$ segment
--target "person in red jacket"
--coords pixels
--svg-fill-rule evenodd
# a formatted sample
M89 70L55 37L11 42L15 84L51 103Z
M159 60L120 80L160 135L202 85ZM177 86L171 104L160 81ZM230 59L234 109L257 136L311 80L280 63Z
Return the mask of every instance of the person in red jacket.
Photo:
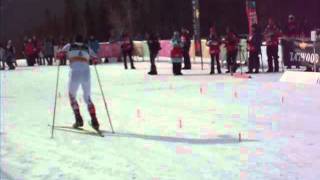
M220 48L221 42L220 38L217 33L215 27L211 27L210 29L210 33L209 37L207 41L207 45L209 48L210 53L211 57L211 69L210 74L215 74L215 60L217 63L217 69L219 74L221 74L220 57Z
M33 43L31 38L29 38L25 45L24 53L25 53L27 60L28 67L29 66L34 66L35 62L36 55L37 51L35 47L34 48L34 43Z
M32 37L32 41L35 51L35 56L34 54L35 58L35 62L39 65L41 65L39 58L40 46L39 42L36 36L34 36Z
M236 72L236 71L238 67L236 60L238 52L238 46L240 41L237 35L232 29L228 28L227 29L227 35L225 41L226 46L227 50L227 61L228 71L227 69L226 73L232 73Z
M171 41L172 45L171 56L172 63L173 73L175 76L179 76L184 75L181 72L182 65L183 51L183 43L181 42L181 38L179 32L177 31L175 31L173 37Z

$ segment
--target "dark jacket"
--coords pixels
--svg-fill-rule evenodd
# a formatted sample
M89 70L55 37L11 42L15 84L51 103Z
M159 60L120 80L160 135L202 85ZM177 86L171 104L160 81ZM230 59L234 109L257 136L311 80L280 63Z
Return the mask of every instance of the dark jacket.
M159 41L157 37L153 36L152 36L148 39L147 43L149 48L150 53L156 54L161 50L161 46Z
M211 34L207 40L207 45L209 48L210 54L218 54L220 53L220 49L221 41L218 35L216 34Z
M189 52L189 51L191 44L191 40L189 32L185 32L181 34L181 41L183 45L183 48L184 50Z
M124 36L122 40L121 48L123 52L132 52L134 47L132 39L128 36Z
M261 49L263 38L262 34L259 32L255 32L251 38L250 38L248 42L249 44L249 51L252 52L256 52L260 54L261 53Z
M52 41L51 41L48 40L44 42L44 55L47 56L54 56L54 45Z

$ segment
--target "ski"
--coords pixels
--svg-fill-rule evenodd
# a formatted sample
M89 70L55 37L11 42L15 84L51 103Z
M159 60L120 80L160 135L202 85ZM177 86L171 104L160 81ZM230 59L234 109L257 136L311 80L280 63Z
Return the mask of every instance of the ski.
M98 131L93 128L94 131L87 130L83 128L75 128L71 126L54 126L54 128L64 130L66 130L70 132L75 132L83 134L87 134L94 135L101 137L104 137L103 132L99 130L100 131ZM48 124L49 127L52 127L52 125Z
M91 122L89 121L88 123L92 128L99 136L104 137L104 135L102 131L98 129L96 129L93 127Z

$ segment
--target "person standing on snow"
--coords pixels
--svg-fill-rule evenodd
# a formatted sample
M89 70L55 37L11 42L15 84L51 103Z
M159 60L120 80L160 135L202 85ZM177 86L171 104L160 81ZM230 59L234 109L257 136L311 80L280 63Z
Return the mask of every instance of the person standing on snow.
M183 28L182 27L181 34L181 40L183 47L183 53L184 65L183 69L188 70L192 69L191 68L191 63L189 51L190 51L191 43L190 33L187 29Z
M227 29L227 34L225 42L227 50L227 62L228 70L225 72L228 73L235 73L239 66L236 61L237 56L238 52L238 46L240 41L237 35L232 29L228 28Z
M12 64L15 64L15 54L16 52L11 40L10 39L7 43L6 48L5 46L4 56L4 60L7 64L10 70L14 70L15 68L16 67Z
M51 66L52 65L53 65L54 49L54 41L52 37L48 38L47 38L44 43L44 57L47 62L47 64Z
M172 43L173 49L171 51L171 56L173 67L173 74L176 75L184 75L181 72L182 67L183 49L183 43L181 41L180 35L178 31L175 31L172 39Z
M217 34L216 29L215 27L211 27L210 30L210 34L206 44L209 48L209 50L211 57L211 68L210 75L215 74L215 60L217 64L217 69L219 74L221 74L220 57L220 49L221 41L218 35Z
M250 36L248 41L249 59L249 71L246 73L253 73L253 69L255 69L254 73L259 73L260 65L259 53L260 54L261 54L261 50L262 42L263 37L261 32L257 24L253 24L252 27L252 31L253 33L251 37Z
M28 38L28 40L25 45L24 53L26 57L28 66L34 66L35 62L36 54L37 53L31 38Z
M66 53L70 62L70 68L69 91L69 95L71 106L73 110L75 117L76 122L73 125L74 128L78 128L83 126L83 119L81 115L78 103L76 99L77 93L79 86L81 86L83 90L83 97L88 108L91 118L91 125L95 130L99 131L99 123L96 114L95 106L91 100L91 89L90 70L89 63L90 57L94 57L96 60L96 55L92 49L88 47L88 45L84 43L84 39L82 35L77 35L74 42L66 45L62 48L62 52Z
M160 43L158 37L153 33L151 33L147 36L149 36L147 42L150 54L150 58L151 66L150 72L147 74L152 75L157 75L157 69L155 63L155 58L156 58L158 53L161 48Z
M136 69L134 65L133 59L132 56L134 48L132 39L130 37L128 33L124 33L122 36L122 42L121 46L123 58L125 69L128 69L127 64L127 57L128 57L130 61L131 69Z
M298 24L294 15L290 14L288 17L288 21L284 30L284 34L286 39L290 41L291 40L299 37L300 33L299 34L299 29ZM294 62L291 62L290 57L285 57L285 59L287 62L287 69L291 69ZM285 51L284 54L290 54L290 51L291 53L293 47L290 47L291 45L289 44L290 50L289 48L285 49L286 53ZM295 63L297 69L300 69L300 65L297 63Z
M4 70L5 69L4 54L4 48L1 43L0 41L0 70Z
M273 19L271 18L269 18L267 27L266 28L264 32L264 36L267 44L267 48L268 66L268 73L275 72L279 72L279 57L278 53L279 49L279 42L280 30L276 25ZM274 67L273 65L274 63Z

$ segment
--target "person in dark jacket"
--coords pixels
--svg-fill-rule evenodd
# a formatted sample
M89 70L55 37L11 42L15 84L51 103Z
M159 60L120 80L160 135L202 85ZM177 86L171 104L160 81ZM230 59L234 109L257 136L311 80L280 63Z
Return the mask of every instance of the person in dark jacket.
M259 54L261 54L261 50L262 42L263 37L261 32L257 24L253 24L255 25L252 25L252 31L253 33L251 37L250 36L248 41L249 59L249 71L246 73L253 73L253 69L255 69L254 73L259 73L260 63Z
M278 55L279 47L278 49L279 43L280 29L277 27L272 18L269 18L267 27L266 28L264 32L264 37L266 41L267 45L267 49L268 65L268 71L266 72L279 72L279 60L278 62L279 57ZM274 67L273 65L274 63Z
M52 38L47 38L44 43L44 58L47 62L47 64L51 66L52 65L53 65L54 49L54 42Z
M4 54L4 50L5 51L3 46L1 42L0 43L0 70L4 70L5 68Z
M284 30L284 34L287 40L298 38L300 35L299 28L298 24L294 15L290 14L288 17L288 21ZM285 59L287 66L288 70L289 68L290 70L295 63L297 69L301 68L299 67L301 66L297 63L293 62L290 61L290 57L285 57ZM292 47L289 48L291 49L285 49L286 52L283 54L290 54L290 51L292 51Z
M7 43L6 48L5 46L4 56L4 60L8 66L10 70L14 70L15 68L14 64L15 62L15 49L13 45L12 46L12 42L10 39Z
M127 57L128 57L130 61L131 69L136 69L134 65L133 58L132 59L133 52L133 48L134 48L132 39L130 37L128 33L124 33L122 36L122 42L121 46L123 58L125 69L128 69L127 64Z
M158 75L157 70L155 62L155 58L157 57L159 50L161 50L161 48L160 43L158 38L154 33L150 33L147 41L150 54L150 58L151 66L150 72L147 74L152 75Z
M191 45L191 40L190 33L187 29L183 28L182 27L181 34L181 40L183 47L183 53L184 65L183 69L188 70L192 69L191 68L190 54L189 53Z
M236 60L238 52L239 39L237 35L232 29L228 28L227 29L227 35L225 41L226 46L227 50L227 63L228 71L227 69L226 73L232 73L236 72L236 71L238 67Z
M211 27L210 29L210 33L209 37L207 41L207 45L209 48L209 50L211 58L211 69L210 74L215 74L215 60L217 64L217 69L219 74L221 74L220 57L220 49L221 41L216 31L215 27Z

